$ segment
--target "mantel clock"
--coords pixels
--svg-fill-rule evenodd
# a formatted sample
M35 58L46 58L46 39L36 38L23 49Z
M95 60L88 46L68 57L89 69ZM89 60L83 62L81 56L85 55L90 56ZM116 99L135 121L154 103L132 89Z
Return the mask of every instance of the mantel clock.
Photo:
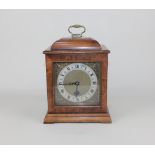
M89 122L110 123L111 121L107 106L107 78L108 56L109 50L105 47L100 45L97 41L91 38L85 38L81 36L86 30L84 26L78 25L71 25L68 30L72 36L69 38L63 38L58 40L51 45L50 48L44 51L46 62L47 87L48 107L48 111L45 117L44 123L49 123L82 122ZM77 34L73 33L72 30L82 30L82 32Z

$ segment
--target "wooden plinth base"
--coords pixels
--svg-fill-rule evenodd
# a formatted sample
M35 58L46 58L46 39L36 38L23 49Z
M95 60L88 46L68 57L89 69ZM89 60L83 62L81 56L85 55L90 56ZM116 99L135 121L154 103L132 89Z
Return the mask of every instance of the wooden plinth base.
M44 122L45 124L52 123L85 123L83 122L92 123L110 123L112 122L110 116L110 114L108 113L89 113L85 114L47 114L45 117Z

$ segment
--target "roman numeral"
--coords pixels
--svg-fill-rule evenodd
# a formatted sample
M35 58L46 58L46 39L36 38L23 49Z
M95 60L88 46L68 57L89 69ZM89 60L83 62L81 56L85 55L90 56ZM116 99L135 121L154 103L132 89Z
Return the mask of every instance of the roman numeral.
M61 89L61 92L64 93L64 91L65 90Z
M81 67L83 67L86 71L86 66L82 65Z
M79 65L75 65L75 68L79 68Z
M96 85L96 81L93 81L93 85Z
M63 85L63 83L61 82L59 82L59 85Z

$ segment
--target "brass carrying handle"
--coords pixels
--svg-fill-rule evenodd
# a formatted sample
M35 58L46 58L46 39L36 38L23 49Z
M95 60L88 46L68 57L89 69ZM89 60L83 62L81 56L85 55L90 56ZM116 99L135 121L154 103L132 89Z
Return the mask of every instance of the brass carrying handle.
M76 24L77 25L73 25L69 26L68 30L69 32L70 34L71 32L72 38L81 38L83 33L87 32L86 31L86 28L84 26ZM79 34L73 33L71 31L72 28L83 28L83 31L80 33Z

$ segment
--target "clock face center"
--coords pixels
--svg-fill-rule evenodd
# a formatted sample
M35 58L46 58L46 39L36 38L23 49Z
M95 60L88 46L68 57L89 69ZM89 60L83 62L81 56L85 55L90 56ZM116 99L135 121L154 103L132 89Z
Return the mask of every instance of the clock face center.
M95 72L88 66L82 63L72 63L72 64L65 66L60 72L58 76L57 82L57 86L60 93L66 100L73 102L83 102L89 99L93 96L96 91L97 87L97 78Z
M69 83L73 81L77 82L77 84L79 83L78 87L78 91L81 93L78 95L82 95L88 92L91 86L91 80L88 74L83 71L79 70L74 70L72 71L66 75L64 79L64 83ZM74 95L75 90L76 86L77 85L64 85L65 88L67 92L73 95Z

